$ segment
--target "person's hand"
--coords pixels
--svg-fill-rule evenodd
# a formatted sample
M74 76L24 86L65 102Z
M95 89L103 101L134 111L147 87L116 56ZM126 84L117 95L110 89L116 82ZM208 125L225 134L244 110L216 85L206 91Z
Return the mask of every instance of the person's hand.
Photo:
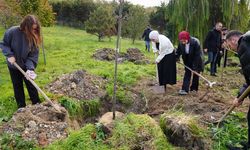
M207 51L207 49L204 49L205 54Z
M9 63L13 65L15 63L13 62L17 62L16 61L15 57L11 56L13 57L10 57L7 59Z
M235 98L233 102L233 104L236 108L237 107L241 105L243 101L240 102L238 99L239 98Z
M37 76L35 72L31 70L27 70L26 73L27 76L33 80L34 80Z

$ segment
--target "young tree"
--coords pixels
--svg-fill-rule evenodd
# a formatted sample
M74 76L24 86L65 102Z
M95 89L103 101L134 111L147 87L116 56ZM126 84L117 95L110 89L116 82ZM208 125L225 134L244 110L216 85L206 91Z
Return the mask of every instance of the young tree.
M112 7L111 7L107 5L103 4L103 5L98 7L96 10L91 13L89 18L85 23L85 28L87 33L90 33L95 35L98 36L99 42L104 37L108 30L112 30L115 24L115 19L113 14Z
M123 28L126 32L127 31L128 36L132 39L133 44L134 44L135 39L140 37L142 35L143 31L148 24L149 18L145 11L146 10L142 7L137 5L136 6L130 7L129 12L127 19L128 20L124 22Z

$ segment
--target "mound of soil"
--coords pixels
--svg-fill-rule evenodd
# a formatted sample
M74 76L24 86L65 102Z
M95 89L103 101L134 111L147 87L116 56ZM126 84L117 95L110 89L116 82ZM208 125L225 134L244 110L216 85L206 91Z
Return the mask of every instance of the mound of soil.
M93 54L93 58L98 59L96 60L107 61L111 61L115 60L115 50L110 48L102 48L104 49L99 49L95 51L97 52ZM124 53L119 53L118 56L118 61L121 62L125 61L126 60L125 55Z
M65 107L57 106L60 108L61 112L56 111L54 108L47 103L41 103L43 104L29 105L27 107L18 109L14 114L12 118L8 122L3 125L3 132L11 134L14 134L19 133L22 137L24 139L28 141L32 140L36 143L42 146L48 145L49 144L56 140L64 138L68 136L67 130L70 124L70 120L67 111L63 108Z
M128 50L127 48L127 53L119 53L118 60L119 64L120 63L126 60L130 61L136 64L148 64L150 63L149 60L146 59L143 53L137 48L129 48ZM105 48L97 50L95 54L93 54L93 58L98 59L96 60L107 61L111 61L115 60L115 50L110 48Z
M79 70L72 73L63 75L48 85L47 88L50 92L57 94L65 95L71 97L81 100L88 100L103 97L105 94L104 86L106 81L103 78L91 75L87 73L83 70Z
M196 130L199 129L198 125L196 124L191 124L193 120L193 118L187 116L183 116L179 115L178 116L174 115L171 115L171 113L169 114L164 114L162 117L163 123L162 121L161 125L170 142L175 145L181 147L185 147L185 149L192 150L204 150L211 149L211 146L209 140L203 135L200 134L202 133L197 133L200 131L194 131L196 128ZM195 127L195 128L193 127L194 125Z
M148 64L150 63L149 60L146 59L143 53L141 53L141 51L137 48L129 48L128 50L127 48L127 52L126 56L128 60L129 61L134 62L136 64Z

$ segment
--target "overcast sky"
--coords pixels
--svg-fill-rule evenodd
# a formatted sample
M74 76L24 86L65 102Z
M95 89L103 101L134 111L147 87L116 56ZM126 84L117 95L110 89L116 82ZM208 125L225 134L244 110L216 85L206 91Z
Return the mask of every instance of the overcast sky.
M146 7L156 6L160 6L161 2L167 2L170 0L124 0L129 2L130 2L130 3L142 5ZM105 0L108 1L113 1L111 0Z

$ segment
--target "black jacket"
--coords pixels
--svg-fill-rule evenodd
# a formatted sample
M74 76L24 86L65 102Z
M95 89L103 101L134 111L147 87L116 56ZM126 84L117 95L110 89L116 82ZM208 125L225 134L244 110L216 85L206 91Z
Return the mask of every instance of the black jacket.
M149 35L152 30L150 28L146 28L148 29L145 29L143 34L142 37L143 39L144 37L144 41L150 41L149 36Z
M216 30L215 28L211 30L208 33L204 42L204 49L208 49L208 52L217 52L221 50L221 46L222 42L221 32Z
M177 58L178 60L181 54L182 56L182 58L185 65L189 67L198 72L203 71L203 67L202 54L200 45L199 40L193 37L191 37L189 42L190 44L189 50L189 54L186 54L185 49L185 45L179 43L176 53Z
M239 39L238 44L238 55L241 65L244 77L245 77L246 82L241 88L239 92L238 97L241 95L250 84L250 34L247 33L245 34Z

